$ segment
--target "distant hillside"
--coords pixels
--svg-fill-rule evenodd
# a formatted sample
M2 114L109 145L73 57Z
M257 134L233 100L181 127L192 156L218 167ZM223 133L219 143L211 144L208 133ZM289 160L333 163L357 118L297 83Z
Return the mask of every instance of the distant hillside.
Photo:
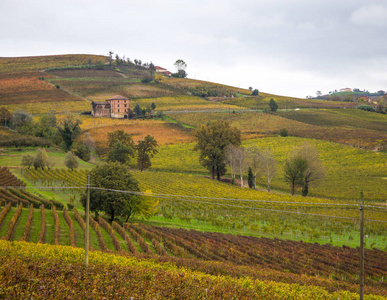
M109 61L108 57L93 55L56 55L48 56L5 58L0 58L0 106L4 106L10 110L21 109L37 114L52 110L61 113L65 110L75 112L80 112L90 110L90 101L102 101L116 94L121 94L143 105L151 99L157 99L158 108L164 110L219 110L226 109L230 110L247 109L268 109L269 99L274 99L278 104L280 109L309 108L339 108L352 106L346 102L303 99L261 93L257 96L252 96L250 90L205 81L182 78L170 78L159 75L155 78L146 67L121 60L117 61Z

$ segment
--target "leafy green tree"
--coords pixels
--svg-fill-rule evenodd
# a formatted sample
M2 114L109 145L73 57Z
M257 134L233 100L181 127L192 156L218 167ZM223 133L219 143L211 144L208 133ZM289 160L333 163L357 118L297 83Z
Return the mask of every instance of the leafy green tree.
M46 149L39 149L35 157L34 158L33 165L35 169L41 168L42 169L47 166L48 158L48 156L45 150Z
M130 157L134 157L134 150L133 148L123 144L118 140L116 142L110 150L108 154L107 162L118 162L122 164L129 162L130 158Z
M137 119L138 118L142 118L144 115L143 111L139 104L137 103L134 108L134 113Z
M117 141L121 142L124 145L132 148L133 150L135 147L135 145L131 135L127 133L126 133L122 130L115 130L117 131L109 132L108 135L108 147L111 148L112 148Z
M226 121L217 121L207 125L203 125L196 129L194 133L194 136L197 142L194 148L194 150L200 151L199 162L210 171L213 179L217 176L217 180L220 180L220 177L225 174L226 170L225 158L225 148L231 144L238 146L241 144L241 133L239 129L232 127Z
M72 148L72 152L78 157L84 161L89 161L91 156L91 152L89 148L84 143L76 141L75 143L74 141Z
M72 148L73 143L79 135L81 132L80 124L82 124L82 121L78 119L71 116L66 116L66 117L57 128L63 140L63 148L68 151Z
M70 151L66 154L65 159L65 164L68 169L72 170L78 168L79 164L79 162L76 155L72 152Z
M21 165L25 167L28 167L29 170L32 165L33 167L34 162L34 156L27 154L22 156Z
M278 109L278 104L273 100L275 99L270 99L269 104L270 109L272 112L276 112Z
M158 153L157 147L158 147L157 141L151 136L147 135L144 140L138 142L137 149L137 165L141 172L142 171L150 167L151 165L151 159L154 155L154 154Z
M151 104L151 109L153 112L156 108L156 105L153 101Z
M258 96L259 94L259 93L258 89L254 89L252 92L252 96Z
M146 199L135 193L140 191L137 180L133 176L126 167L118 162L95 166L90 173L91 186L99 188L98 190L90 189L90 210L96 212L104 212L110 216L110 222L114 221L118 217L122 217L128 219L136 215L151 215L157 204L151 197L145 197L150 199ZM81 201L85 208L86 203L86 194L82 196ZM113 190L119 190L124 192L111 191Z

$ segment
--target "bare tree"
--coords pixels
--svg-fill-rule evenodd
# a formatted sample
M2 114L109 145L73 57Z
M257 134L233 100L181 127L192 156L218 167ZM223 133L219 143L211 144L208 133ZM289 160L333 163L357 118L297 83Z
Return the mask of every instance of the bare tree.
M235 155L235 150L237 147L237 146L230 144L225 148L225 155L226 163L230 166L230 170L232 183L233 185L235 182L235 178L236 174L237 166Z
M240 176L240 181L242 189L243 187L243 175L245 164L245 151L244 149L240 147L236 147L235 152L235 156L237 168L239 172Z
M325 170L319 157L318 151L315 146L308 143L304 143L299 151L302 156L306 159L307 163L307 167L305 171L304 176L302 190L302 195L307 197L309 190L309 186L312 184L318 184L325 176Z
M285 180L291 183L292 189L292 195L294 195L296 186L302 186L302 195L307 197L309 190L310 184L316 184L325 177L325 172L322 164L319 158L317 148L311 144L305 143L300 148L293 150L289 157L285 163Z
M245 152L243 148L231 144L226 147L225 152L226 157L226 161L229 165L233 184L235 182L235 178L237 171L240 175L241 187L243 187L243 175L245 164Z
M271 181L276 177L277 173L277 162L271 150L269 149L265 149L260 152L259 161L263 176L267 179L268 192L270 192L270 189Z
M268 191L270 192L271 181L276 177L277 173L277 162L271 150L269 149L259 150L261 149L251 149L250 152L250 161L252 170L254 177L254 188L256 188L256 179L261 176L265 177L267 181L268 187Z

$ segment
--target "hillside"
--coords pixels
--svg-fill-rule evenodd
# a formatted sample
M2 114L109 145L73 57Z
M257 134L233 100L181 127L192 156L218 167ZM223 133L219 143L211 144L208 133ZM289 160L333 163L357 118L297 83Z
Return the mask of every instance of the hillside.
M94 55L57 55L36 57L0 58L0 239L0 262L6 273L0 274L0 299L18 293L24 297L43 297L50 288L59 296L85 295L87 290L95 298L114 298L115 291L108 287L113 275L116 289L137 299L173 296L189 299L218 299L232 297L247 299L297 298L302 299L358 299L358 249L360 241L359 203L360 191L364 194L366 266L366 299L386 299L387 287L385 282L387 241L387 180L387 115L355 109L358 103L287 97L264 93L253 96L251 90L204 81L153 74L146 65ZM82 248L84 244L85 216L81 198L85 194L86 176L96 165L106 162L111 148L108 142L109 134L118 130L129 135L135 145L150 135L158 142L149 168L140 171L137 162L139 155L129 156L125 165L138 183L140 199L156 204L150 216L119 217L112 223L107 222L110 216L101 210L90 218L91 263L88 269L82 267ZM239 176L232 182L232 169L228 166L220 181L212 180L209 171L200 163L199 152L194 150L196 144L195 129L215 121L225 121L241 132L245 163L242 170L243 185ZM291 195L289 182L285 178L285 167L290 153L304 144L315 146L325 176L309 187L308 196L301 196L301 186L296 186L295 195ZM91 101L103 101L115 95L127 96L132 111L138 104L140 112L129 119L97 118L90 115ZM253 164L252 153L269 149L275 159L276 172L270 183L271 192L263 169L256 175L257 189L247 187L248 170ZM77 151L79 165L73 171L65 164L68 151ZM46 281L45 287L27 284L26 277ZM44 156L47 164L43 167L36 162L38 154ZM9 121L12 115L25 118L18 123ZM275 101L278 106L278 111L270 111L269 103ZM79 278L79 285L74 285L69 278ZM57 276L64 280L55 281Z

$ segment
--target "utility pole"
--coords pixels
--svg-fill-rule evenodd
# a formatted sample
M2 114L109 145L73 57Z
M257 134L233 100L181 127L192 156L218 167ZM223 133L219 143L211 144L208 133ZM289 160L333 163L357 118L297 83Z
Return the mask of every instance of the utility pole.
M359 210L360 208L360 300L364 300L364 191L362 191L361 194L361 204Z
M89 216L90 198L90 175L88 175L87 177L86 192L87 190L86 207L86 219L85 238L85 264L86 268L88 266L89 254Z

